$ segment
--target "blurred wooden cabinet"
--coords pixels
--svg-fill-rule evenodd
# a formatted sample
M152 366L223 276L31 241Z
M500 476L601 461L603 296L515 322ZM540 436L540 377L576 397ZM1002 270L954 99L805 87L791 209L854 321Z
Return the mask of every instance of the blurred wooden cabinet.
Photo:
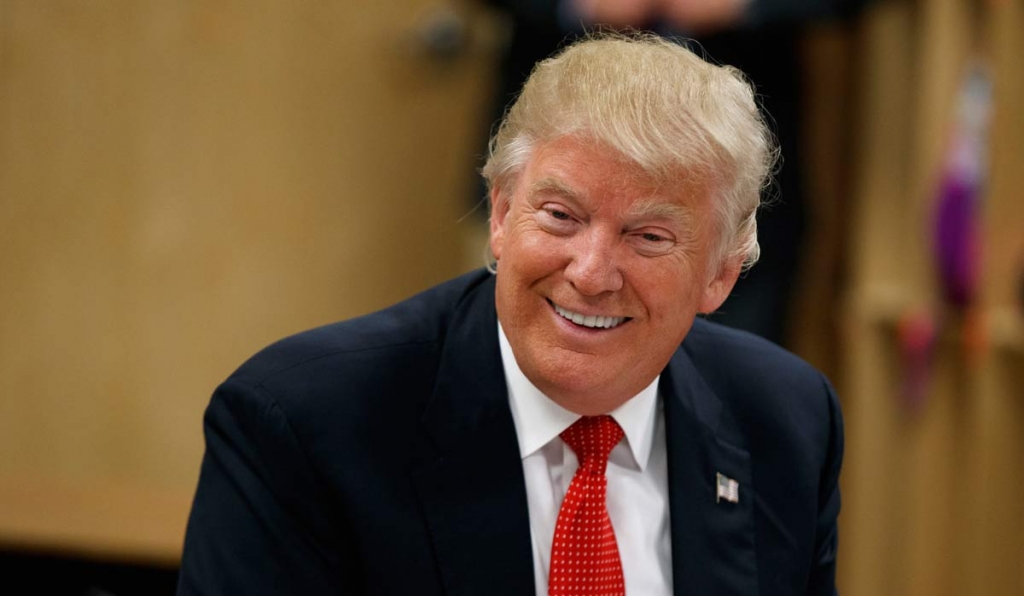
M848 430L841 535L840 588L846 594L878 596L1024 595L1024 321L1019 300L1024 248L1024 5L1018 0L979 2L964 0L877 2L865 18L856 49L859 57L858 114L859 159L855 171L851 290L846 305L842 392ZM986 65L993 85L988 174L981 201L981 272L976 303L965 311L943 304L931 247L941 167L948 154L961 83L972 62ZM921 403L910 403L915 365L907 325L935 329L931 347L922 347Z
M309 2L231 0L156 2L125 0L90 2L0 0L0 545L70 551L95 556L176 561L202 452L201 415L215 385L253 352L277 337L385 306L463 269L462 218L469 210L474 156L480 152L489 109L487 93L495 35L488 16L469 4L428 0Z

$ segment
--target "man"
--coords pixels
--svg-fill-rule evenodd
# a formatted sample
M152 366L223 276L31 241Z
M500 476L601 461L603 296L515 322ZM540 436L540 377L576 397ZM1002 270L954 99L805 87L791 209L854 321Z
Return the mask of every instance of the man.
M720 306L742 269L757 258L755 209L776 153L748 86L736 70L709 65L681 47L653 37L605 37L581 41L537 67L497 134L484 173L491 191L491 243L497 273L471 273L376 314L297 335L267 348L235 372L216 392L206 414L207 451L186 538L179 594L619 594L644 595L833 594L843 428L837 402L825 378L797 358L760 339L695 318Z

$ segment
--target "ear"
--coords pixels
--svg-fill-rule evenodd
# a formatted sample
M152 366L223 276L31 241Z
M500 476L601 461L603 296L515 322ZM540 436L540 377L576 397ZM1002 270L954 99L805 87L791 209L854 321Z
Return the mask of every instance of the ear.
M711 313L717 310L729 295L742 270L744 256L728 258L721 263L717 272L704 289L699 308L700 313Z
M496 259L500 259L504 241L506 217L509 211L511 197L508 196L501 186L496 185L491 188L490 197L491 214L490 217L490 243L492 255Z

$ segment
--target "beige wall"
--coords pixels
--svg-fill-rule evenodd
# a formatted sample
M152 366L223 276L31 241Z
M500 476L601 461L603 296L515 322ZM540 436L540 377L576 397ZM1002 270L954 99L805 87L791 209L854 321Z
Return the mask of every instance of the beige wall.
M180 1L176 2L0 0L0 543L81 550L87 554L175 559L202 451L201 414L213 387L266 342L308 327L376 309L463 270L463 237L475 220L459 223L468 206L492 48L486 15L461 10L471 27L466 52L448 63L430 58L415 42L417 30L438 10L462 5L421 0L386 2Z
M842 309L844 326L841 389L847 425L847 454L843 480L844 511L841 517L841 592L848 594L944 596L1024 594L1024 344L1024 319L1018 295L1024 260L1024 202L1020 199L1024 181L1024 7L1020 1L932 0L876 3L863 22L854 46L860 61L856 77L858 137L853 177L849 288ZM938 289L931 247L941 167L951 143L957 94L966 70L972 62L987 64L995 89L989 141L990 165L981 199L982 271L977 302L964 311L945 304ZM908 408L903 388L910 366L899 336L911 320L928 321L935 327L934 353L920 406Z

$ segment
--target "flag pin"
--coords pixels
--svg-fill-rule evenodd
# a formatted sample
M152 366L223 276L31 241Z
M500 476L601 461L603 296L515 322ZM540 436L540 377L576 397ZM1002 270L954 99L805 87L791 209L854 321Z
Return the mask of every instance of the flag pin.
M717 472L717 480L716 503L720 502L724 500L731 503L738 503L739 497L739 485L737 481Z

